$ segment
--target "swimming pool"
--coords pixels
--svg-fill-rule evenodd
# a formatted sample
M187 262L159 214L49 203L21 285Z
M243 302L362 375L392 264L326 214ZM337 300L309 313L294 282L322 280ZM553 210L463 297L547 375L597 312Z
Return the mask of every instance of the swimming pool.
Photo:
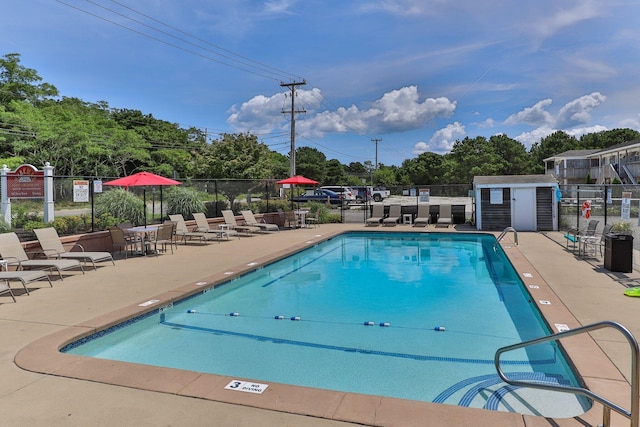
M492 357L498 347L549 333L501 250L493 251L494 236L481 234L353 233L335 238L190 299L181 301L147 316L63 349L68 353L242 377L264 382L277 382L427 401L555 416L571 416L585 411L584 401L564 395L541 398L534 390L509 392L496 378ZM531 379L576 383L557 348L549 345L511 356L506 365L509 371ZM562 413L550 413L556 405Z

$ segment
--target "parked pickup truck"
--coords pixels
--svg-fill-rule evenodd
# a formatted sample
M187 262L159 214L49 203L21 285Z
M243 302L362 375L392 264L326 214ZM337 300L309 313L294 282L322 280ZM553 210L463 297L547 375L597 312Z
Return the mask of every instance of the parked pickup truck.
M386 198L390 197L390 191L388 190L384 187L374 187L372 191L372 197L374 201L379 202Z
M357 202L362 203L373 199L374 201L379 202L386 198L390 197L390 191L385 189L384 187L358 186L352 186L352 188L356 194L356 198Z
M342 198L336 193L330 190L324 189L313 189L309 190L306 190L306 193L292 198L292 202L302 202L315 201L323 203L329 202L331 204L341 205L343 202Z

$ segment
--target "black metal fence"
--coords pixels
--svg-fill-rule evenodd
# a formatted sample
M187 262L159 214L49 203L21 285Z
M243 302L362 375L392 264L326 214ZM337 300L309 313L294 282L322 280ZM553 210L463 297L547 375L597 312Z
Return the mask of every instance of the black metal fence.
M640 185L584 185L559 185L562 195L560 203L558 229L563 230L571 228L582 228L587 223L585 201L589 204L589 216L601 221L601 228L605 224L625 223L634 230L639 228L640 196ZM247 207L259 212L273 212L280 208L288 208L301 206L290 201L291 194L305 191L302 187L282 188L275 179L250 180L228 179L183 181L180 186L194 188L205 203L208 217L221 216L221 210L231 208L237 212ZM92 214L92 203L101 195L92 193L89 202L73 202L73 180L88 180L92 189L94 181L108 182L116 177L72 177L54 176L54 195L56 215ZM458 185L406 185L387 188L396 204L398 199L404 204L415 204L420 190L428 189L431 197L449 197L467 201L467 206L473 206L470 183ZM161 216L166 209L162 202L162 192L167 190L159 187L129 187L129 191L142 198L144 193L147 202L148 210L152 217ZM341 206L332 206L334 212L338 213L343 221L365 222L369 205L364 201ZM29 211L39 211L38 206L42 203L42 199L12 199L12 212ZM114 187L102 186L103 192L111 191ZM467 212L467 217L471 218L474 212Z

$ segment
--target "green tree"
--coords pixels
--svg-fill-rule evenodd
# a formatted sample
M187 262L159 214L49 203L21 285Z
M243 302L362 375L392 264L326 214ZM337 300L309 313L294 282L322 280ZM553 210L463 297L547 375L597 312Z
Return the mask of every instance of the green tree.
M450 153L447 154L451 167L446 171L444 181L449 184L464 183L472 183L474 176L491 175L499 175L501 170L501 164L502 160L495 152L494 146L483 137L472 138L466 137L461 141L456 141Z
M333 184L346 184L346 176L344 172L344 167L339 161L335 159L331 159L326 162L326 169L325 182L322 182L328 185Z
M511 175L528 174L532 173L533 169L530 156L523 144L503 134L490 136L489 142L493 147L493 151L495 154L495 160L499 166L496 174L503 175Z
M574 137L562 131L557 131L544 138L538 143L533 144L529 152L531 157L533 172L536 173L544 173L544 159L571 150L581 149L582 147L579 141Z
M373 186L383 186L388 187L397 186L399 183L396 174L396 167L389 167L379 164L378 169L373 171L372 174Z
M410 183L426 185L441 183L444 175L444 160L443 156L435 153L426 152L419 155L417 158L405 160L402 164L402 168L406 173Z
M269 149L265 144L259 143L255 135L247 134L224 134L221 139L213 142L197 153L197 161L196 178L211 179L222 178L245 179L260 179L272 177L269 159Z
M58 90L52 85L48 83L38 83L43 80L34 69L28 68L20 64L20 54L16 53L5 54L0 60L0 105L8 106L11 101L26 101L32 103L36 103L46 98L58 96Z
M326 182L327 170L327 165L326 156L318 150L314 148L304 146L296 149L296 174L304 176L322 183Z
M585 148L606 148L631 141L640 139L640 132L627 128L622 128L586 134L580 138L580 144Z

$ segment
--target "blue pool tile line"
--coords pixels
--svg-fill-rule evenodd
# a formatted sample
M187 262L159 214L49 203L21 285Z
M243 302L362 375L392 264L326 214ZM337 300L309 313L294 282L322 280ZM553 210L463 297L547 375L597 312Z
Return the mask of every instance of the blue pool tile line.
M391 352L325 344L314 343L303 341L270 337L262 335L252 334L212 328L168 322L161 322L162 325L173 328L178 328L220 335L232 336L262 341L268 341L278 344L296 345L298 346L348 352L363 354L419 360L420 361L428 361L481 364L494 364L494 359L476 359L421 355L395 352ZM502 361L501 364L508 365L524 365L522 366L551 364L556 362L555 357L552 359L529 361Z

